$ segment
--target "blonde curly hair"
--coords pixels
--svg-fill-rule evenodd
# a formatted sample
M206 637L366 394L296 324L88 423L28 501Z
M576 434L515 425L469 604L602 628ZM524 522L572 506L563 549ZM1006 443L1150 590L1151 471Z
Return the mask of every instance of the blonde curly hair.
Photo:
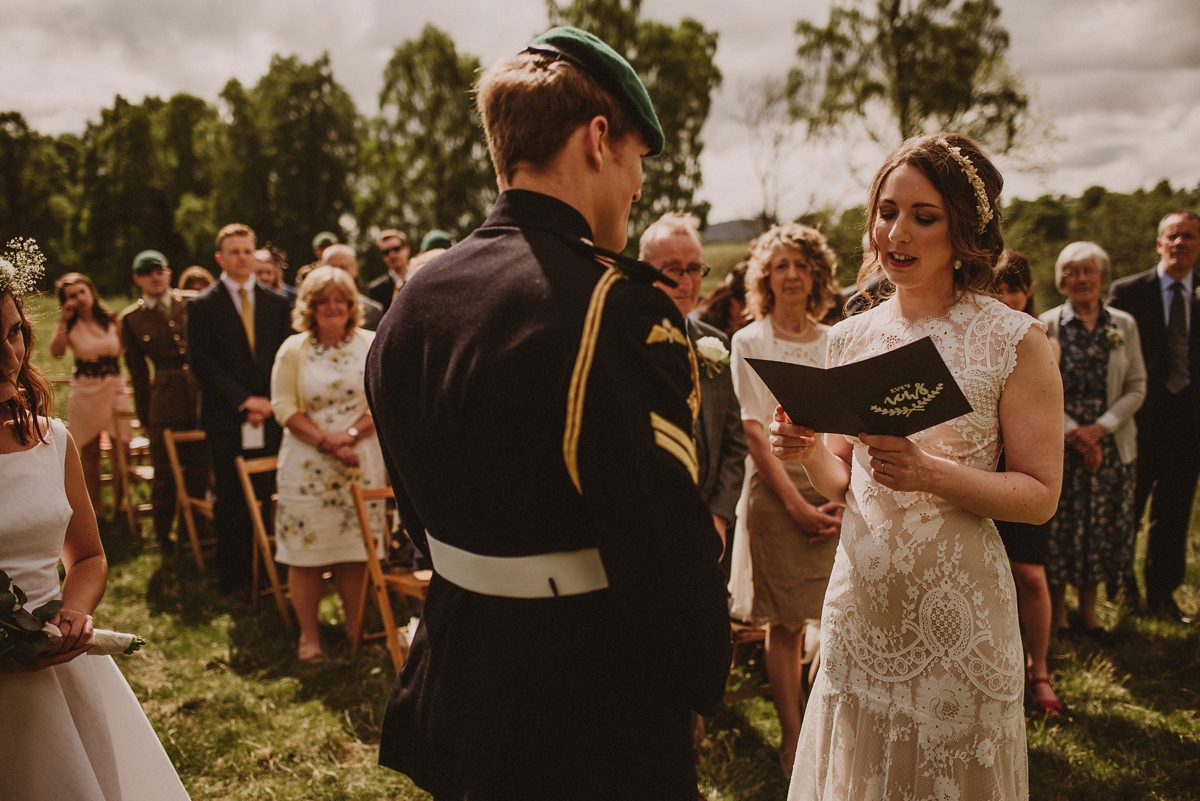
M775 225L751 243L745 282L746 309L749 316L759 321L774 310L775 298L770 286L770 262L780 248L790 248L802 254L809 267L812 277L812 284L805 311L818 320L832 307L839 287L834 277L837 267L837 258L824 236L814 228L793 222Z

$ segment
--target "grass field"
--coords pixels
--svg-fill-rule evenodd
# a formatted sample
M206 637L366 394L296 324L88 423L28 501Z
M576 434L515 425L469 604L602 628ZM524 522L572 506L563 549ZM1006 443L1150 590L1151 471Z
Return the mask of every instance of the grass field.
M153 535L131 541L122 521L100 524L111 564L109 590L95 617L104 626L137 632L149 640L145 650L118 660L194 799L426 799L406 778L375 765L382 713L393 674L386 651L374 644L352 654L340 630L340 609L332 597L322 604L323 636L331 660L314 667L296 661L294 638L284 632L269 601L256 610L227 604L186 556L160 558L150 544ZM1118 633L1118 644L1102 649L1085 641L1059 641L1052 646L1051 671L1070 713L1057 719L1028 722L1032 799L1200 799L1200 628L1132 617L1121 607L1102 601L1101 620ZM708 799L783 800L787 783L775 757L780 733L770 701L762 698L726 705L708 724L709 737L699 745L701 790ZM66 362L50 362L44 347L56 313L53 303L38 298L42 347L36 358L54 374L68 373ZM1188 612L1200 610L1200 561L1193 557L1177 602ZM761 666L754 663L736 669L731 687L760 679ZM1200 547L1200 525L1193 515L1192 551ZM396 614L403 621L416 609L402 608Z

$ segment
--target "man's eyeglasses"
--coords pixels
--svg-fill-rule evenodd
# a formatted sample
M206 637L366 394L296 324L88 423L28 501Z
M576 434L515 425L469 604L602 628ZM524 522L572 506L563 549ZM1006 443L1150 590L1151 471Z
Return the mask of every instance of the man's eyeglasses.
M686 267L674 266L663 267L660 271L677 283L686 275L689 279L698 280L704 278L710 273L711 269L708 265L692 264Z
M380 251L382 255L386 256L403 250L404 246L392 246L394 247L385 248Z

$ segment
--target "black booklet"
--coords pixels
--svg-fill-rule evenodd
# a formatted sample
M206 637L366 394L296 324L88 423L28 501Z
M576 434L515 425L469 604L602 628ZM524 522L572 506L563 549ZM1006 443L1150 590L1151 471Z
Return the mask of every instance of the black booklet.
M861 433L906 436L974 411L928 336L917 341L870 359L825 369L769 360L747 359L794 422L824 433L837 433L855 436Z

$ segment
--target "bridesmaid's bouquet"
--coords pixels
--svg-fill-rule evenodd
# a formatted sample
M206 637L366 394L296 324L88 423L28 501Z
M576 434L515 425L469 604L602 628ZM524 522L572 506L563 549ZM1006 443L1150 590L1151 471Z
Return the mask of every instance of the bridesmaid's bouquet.
M62 600L54 600L31 611L24 609L27 597L20 587L12 583L9 575L0 569L0 658L11 657L20 664L28 666L35 665L40 656L49 646L49 635L61 636L61 632L54 625L47 623L63 606ZM136 635L96 629L93 633L92 648L88 651L89 655L131 654L144 645L144 640Z

